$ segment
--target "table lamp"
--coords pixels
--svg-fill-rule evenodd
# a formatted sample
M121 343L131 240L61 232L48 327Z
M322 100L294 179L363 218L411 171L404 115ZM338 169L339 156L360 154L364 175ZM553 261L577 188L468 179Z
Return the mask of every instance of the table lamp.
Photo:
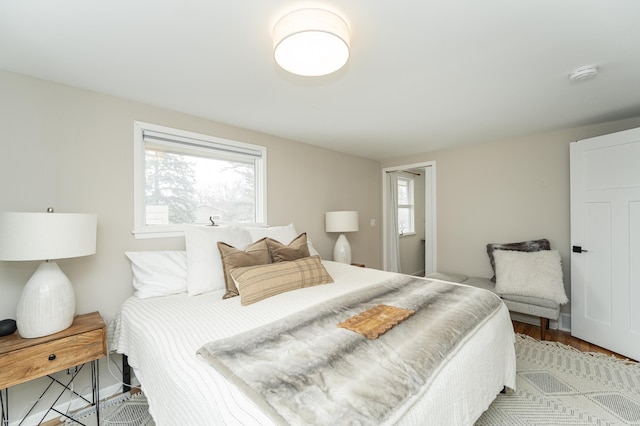
M23 212L0 212L0 261L23 261L44 260L37 269L26 284L20 297L16 311L16 321L19 334L24 338L36 338L56 333L67 328L72 324L75 313L75 297L74 290L68 278L52 260L90 255L96 253L96 238L97 218L96 214L54 213L50 207L47 213Z
M333 260L338 262L350 264L352 258L350 245L344 233L349 232L355 232L359 230L358 221L358 211L334 211L334 212L325 212L325 218L326 232L339 232L340 234L335 244L333 254Z

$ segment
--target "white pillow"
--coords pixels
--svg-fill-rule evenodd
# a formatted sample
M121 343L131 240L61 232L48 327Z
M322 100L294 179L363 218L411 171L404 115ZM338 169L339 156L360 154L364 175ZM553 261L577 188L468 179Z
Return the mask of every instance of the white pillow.
M207 226L185 225L185 240L187 260L187 292L191 296L214 290L225 289L224 273L220 253L217 246L218 240L243 251L252 241L248 230L244 227L232 226Z
M495 250L494 255L496 267L496 293L501 294L507 294L536 297L553 300L560 304L564 304L568 302L564 287L560 253L555 250L544 250L533 252L526 252L503 250Z
M249 232L253 243L254 242L263 238L268 237L276 240L283 244L287 245L299 235L296 230L294 224L290 223L289 225L283 226L252 227L248 227L246 228Z
M287 245L297 237L300 235L297 231L293 223L288 224L290 225L282 226L258 227L247 227L252 239L252 243L266 237L273 239L283 244ZM308 236L307 237L310 256L319 255L313 246Z
M319 252L318 252L312 244L311 240L307 235L307 242L309 250L310 256L320 256Z
M135 289L134 295L141 299L180 293L187 292L187 260L185 251L139 251L135 252L124 252L130 261L133 274L133 285Z

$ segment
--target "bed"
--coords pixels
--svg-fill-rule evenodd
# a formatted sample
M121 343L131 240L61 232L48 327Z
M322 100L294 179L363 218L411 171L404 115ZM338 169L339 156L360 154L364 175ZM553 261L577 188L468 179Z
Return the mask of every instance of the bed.
M307 287L281 293L243 307L240 297L222 298L228 290L220 288L192 295L185 291L148 297L134 296L126 300L111 326L111 349L127 356L149 402L151 414L158 425L194 424L201 425L270 425L282 423L227 375L212 366L202 357L202 348L252 331L297 316L305 315L324 303L330 303L338 298L364 293L383 283L404 278L398 274L322 260L321 264L333 280L330 284ZM382 423L403 425L440 424L472 425L504 387L515 388L514 333L507 308L501 303L491 314L477 320L468 334L448 353L425 384L399 405ZM461 286L443 281L422 279L418 287L434 285ZM285 242L290 238L277 235ZM167 273L168 281L176 278ZM339 423L351 423L343 418Z

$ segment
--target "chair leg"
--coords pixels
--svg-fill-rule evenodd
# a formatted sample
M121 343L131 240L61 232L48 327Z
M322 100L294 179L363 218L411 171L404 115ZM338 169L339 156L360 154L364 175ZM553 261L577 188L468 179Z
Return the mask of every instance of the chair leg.
M545 338L546 331L548 328L548 319L543 317L540 317L540 322L541 336L541 340L543 340L544 342Z

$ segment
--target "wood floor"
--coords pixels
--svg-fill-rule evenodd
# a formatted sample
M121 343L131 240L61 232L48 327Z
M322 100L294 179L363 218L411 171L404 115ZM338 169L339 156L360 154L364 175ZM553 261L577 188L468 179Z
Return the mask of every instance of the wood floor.
M613 355L622 359L627 359L627 358L603 348L581 340L574 337L568 332L550 329L546 331L545 340L558 342L575 348L583 352L591 352L602 353L608 355ZM540 327L517 321L513 321L514 331L517 333L527 335L539 340L540 340Z

